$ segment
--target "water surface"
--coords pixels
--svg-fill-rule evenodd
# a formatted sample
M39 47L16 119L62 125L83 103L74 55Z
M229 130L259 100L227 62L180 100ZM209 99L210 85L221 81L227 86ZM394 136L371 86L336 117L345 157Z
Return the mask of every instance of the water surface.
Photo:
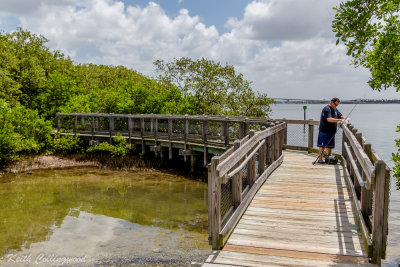
M58 265L63 259L71 261L65 263L80 265L109 264L146 264L187 265L192 260L202 260L210 251L207 238L207 184L187 179L179 176L153 171L116 171L93 168L80 168L34 171L32 175L25 174L7 175L0 178L0 257L4 257L1 264L15 265L15 260L22 264L31 265L37 261L44 265Z

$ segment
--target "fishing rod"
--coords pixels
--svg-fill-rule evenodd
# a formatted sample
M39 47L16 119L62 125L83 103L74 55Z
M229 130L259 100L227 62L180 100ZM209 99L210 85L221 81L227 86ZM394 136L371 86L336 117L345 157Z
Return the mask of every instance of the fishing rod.
M333 134L331 138L328 142L323 148L322 152L318 154L318 155L314 162L313 163L314 166L316 162L317 162L320 157L324 152L326 148L332 140L334 138L335 134ZM350 115L353 111L355 108L361 101L360 101L356 103L345 118L347 118L344 121L348 120Z

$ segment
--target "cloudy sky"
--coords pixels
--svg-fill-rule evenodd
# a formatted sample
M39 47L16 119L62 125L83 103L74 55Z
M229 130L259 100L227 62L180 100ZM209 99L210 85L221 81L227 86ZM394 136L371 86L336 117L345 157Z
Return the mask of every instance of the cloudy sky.
M232 65L249 80L253 81L254 89L267 93L270 97L283 98L297 98L326 99L336 96L343 99L365 98L400 98L400 93L396 93L394 89L383 92L372 92L367 83L369 75L367 71L349 65L350 61L342 45L336 46L334 35L331 31L331 21L334 15L332 8L340 4L341 0L167 0L12 0L0 0L0 30L4 32L13 31L20 27L44 36L51 41L47 44L53 49L61 50L77 63L92 63L118 65L123 65L147 75L154 75L153 61L157 59L169 60L185 56L194 59L204 57Z

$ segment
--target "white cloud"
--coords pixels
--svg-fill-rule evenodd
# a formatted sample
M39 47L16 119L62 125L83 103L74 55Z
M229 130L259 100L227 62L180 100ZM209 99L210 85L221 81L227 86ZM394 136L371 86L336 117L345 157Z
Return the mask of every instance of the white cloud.
M239 21L235 18L231 18L228 22L226 26L231 27L242 34L247 38L272 41L293 40L302 40L314 37L331 35L330 26L333 13L332 7L341 2L338 0L329 1L313 0L302 1L296 0L264 0L262 1L254 1L247 5L245 10L243 19Z
M343 98L351 98L359 96L358 92L368 90L366 83L368 77L366 72L349 66L350 59L346 56L344 46L335 46L330 27L330 22L333 16L332 8L339 0L326 1L314 0L255 0L248 4L241 19L231 18L227 23L231 30L221 35L213 25L209 27L202 23L199 17L190 15L188 10L182 8L175 17L169 17L158 4L150 1L146 7L131 6L115 0L62 0L56 4L51 0L35 1L36 5L24 11L16 11L16 5L0 0L2 10L6 10L8 15L18 15L23 28L47 37L52 48L61 50L79 62L90 62L102 64L124 65L148 75L154 74L153 61L157 59L169 60L185 56L193 58L204 57L233 65L250 80L254 81L255 89L266 92L274 97L288 97L329 98L333 92ZM34 2L30 0L18 0L18 4Z

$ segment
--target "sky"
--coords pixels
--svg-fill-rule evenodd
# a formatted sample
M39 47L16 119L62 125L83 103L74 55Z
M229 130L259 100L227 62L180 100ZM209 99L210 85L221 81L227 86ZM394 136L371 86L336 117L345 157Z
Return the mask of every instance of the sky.
M0 0L0 30L5 33L14 31L19 27L44 36L49 40L48 45L52 50L60 50L76 63L91 63L111 65L122 65L148 76L156 76L153 62L158 59L170 61L175 58L186 57L197 59L202 57L234 66L248 80L253 82L253 88L274 98L329 99L334 96L344 99L374 98L379 99L400 98L400 92L390 89L382 92L372 91L367 84L370 73L362 68L354 68L343 44L336 45L336 40L331 28L331 22L334 16L333 7L340 5L341 0L163 0L12 0Z

